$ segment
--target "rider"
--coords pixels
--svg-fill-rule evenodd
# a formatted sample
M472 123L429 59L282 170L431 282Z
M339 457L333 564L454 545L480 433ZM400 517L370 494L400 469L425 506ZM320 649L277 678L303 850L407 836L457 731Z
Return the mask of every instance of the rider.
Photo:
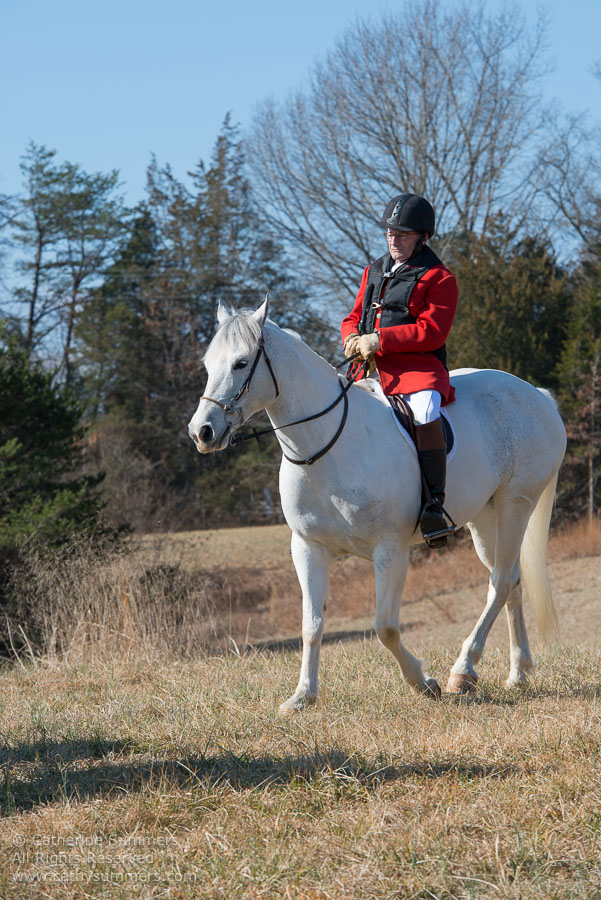
M381 385L393 408L398 408L398 395L410 406L415 424L415 441L423 479L430 490L420 515L420 527L428 545L436 547L445 546L447 536L455 531L444 512L446 472L446 442L439 408L454 401L454 389L450 384L446 361L445 343L456 311L458 292L455 278L427 244L435 229L435 212L427 200L414 194L405 193L393 197L387 205L380 225L386 229L388 252L365 269L353 309L342 323L341 330L345 354L348 358L359 352L363 359L374 361Z

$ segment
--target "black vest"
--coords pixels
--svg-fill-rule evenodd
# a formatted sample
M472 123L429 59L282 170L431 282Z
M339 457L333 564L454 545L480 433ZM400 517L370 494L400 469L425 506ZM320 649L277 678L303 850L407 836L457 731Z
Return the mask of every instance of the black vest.
M414 323L418 320L409 312L409 300L415 285L428 270L436 266L442 265L441 261L428 246L424 246L419 252L408 261L412 268L407 270L406 265L401 265L394 273L390 271L394 263L390 255L386 254L377 260L369 267L367 284L365 290L360 328L361 334L372 333L375 329L376 315L381 312L379 327L388 327ZM447 355L445 345L430 352L440 360L446 368ZM379 301L385 285L384 297Z

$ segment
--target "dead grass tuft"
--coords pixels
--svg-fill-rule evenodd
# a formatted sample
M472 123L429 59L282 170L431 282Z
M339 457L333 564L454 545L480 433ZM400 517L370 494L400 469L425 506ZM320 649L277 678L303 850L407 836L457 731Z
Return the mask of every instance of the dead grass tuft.
M212 647L227 644L227 611L252 600L261 589L259 584L250 585L241 573L198 570L192 572L156 559L152 561L127 551L92 556L83 543L51 559L32 554L24 558L12 582L13 601L5 617L2 636L5 647L22 659L34 660L40 654L51 658L60 657L73 661L91 657L108 658L158 652L179 653L182 657L203 655Z
M597 517L592 519L587 518L558 530L552 535L550 543L550 553L557 559L574 559L601 555L601 519Z

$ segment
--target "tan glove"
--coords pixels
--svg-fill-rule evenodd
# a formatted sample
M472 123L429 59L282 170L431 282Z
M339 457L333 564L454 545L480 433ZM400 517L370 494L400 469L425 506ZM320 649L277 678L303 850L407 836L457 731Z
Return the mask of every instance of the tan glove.
M357 333L351 333L346 339L344 343L344 349L345 357L349 357L354 355L358 349L358 342L361 336Z
M367 360L375 354L381 348L379 335L376 332L364 335L359 338L357 347L363 359Z

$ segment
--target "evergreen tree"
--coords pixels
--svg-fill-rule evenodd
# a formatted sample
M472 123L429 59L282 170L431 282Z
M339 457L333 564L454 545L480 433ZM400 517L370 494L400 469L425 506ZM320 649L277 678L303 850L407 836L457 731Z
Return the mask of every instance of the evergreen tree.
M189 457L184 425L184 410L178 393L180 356L184 350L181 343L183 313L173 295L165 297L166 286L156 226L148 209L142 206L133 220L131 230L100 288L91 297L76 329L76 344L80 360L81 383L93 434L93 444L98 463L106 472L105 489L109 503L107 512L113 524L129 523L137 527L147 527L160 517L166 525L175 525L173 518L165 520L163 508L176 483L183 484Z
M596 244L585 254L574 276L574 302L564 349L557 371L561 388L560 399L569 440L565 469L562 479L562 503L573 517L586 513L591 519L598 509L599 487L601 476L600 464L601 444L601 244Z
M75 474L81 469L83 448L80 409L69 394L53 385L51 376L29 361L26 351L0 333L0 558L3 562L24 545L55 549L73 536L97 527L100 506L94 490L99 479Z
M562 350L571 300L571 290L568 274L556 262L550 243L542 235L518 239L515 232L504 228L502 219L497 219L487 236L466 235L454 243L453 251L446 260L457 277L459 288L459 306L449 341L449 360L451 367L500 368L540 386L557 387L557 366Z
M136 211L131 228L103 281L80 317L76 337L90 416L95 422L95 439L102 466L107 472L105 487L112 500L108 507L116 522L126 520L138 527L189 527L245 521L273 521L280 454L275 440L222 453L217 457L198 457L185 428L203 390L202 356L215 330L217 305L220 301L238 308L258 306L267 291L271 291L273 315L281 325L297 329L328 353L331 329L310 315L305 296L295 283L294 270L255 210L244 172L243 146L228 116L218 137L209 168L201 162L191 174L191 187L179 183L168 166L160 169L154 160L148 171L148 200ZM242 490L230 491L233 482Z
M88 408L88 414L93 421L104 413L125 412L131 419L144 419L153 390L160 345L149 327L148 309L153 297L153 280L156 274L157 254L156 228L148 211L142 207L134 218L113 263L106 272L103 284L92 293L75 331L76 345L79 354L81 386Z
M24 281L16 291L15 299L25 308L23 327L24 345L30 353L43 347L47 355L60 360L64 378L69 382L73 374L72 350L74 327L90 287L101 274L123 226L124 209L117 193L118 172L89 174L72 163L57 164L55 151L31 143L21 161L26 191L14 218L14 240L21 253L18 266Z

